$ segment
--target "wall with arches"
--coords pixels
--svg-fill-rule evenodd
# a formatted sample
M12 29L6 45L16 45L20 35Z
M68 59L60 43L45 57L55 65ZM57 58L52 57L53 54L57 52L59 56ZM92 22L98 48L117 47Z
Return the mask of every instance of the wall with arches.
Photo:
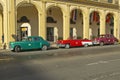
M5 41L7 44L11 41L13 41L15 40L14 36L15 36L20 32L17 32L20 26L23 22L19 22L20 18L24 16L26 16L28 20L28 22L31 26L31 35L37 35L42 36L45 40L47 37L46 38L47 31L47 27L54 27L55 31L56 30L54 35L56 35L59 37L63 37L63 39L67 39L70 35L70 28L73 28L73 35L76 35L77 37L88 38L90 39L91 31L93 31L93 33L91 34L96 34L98 33L98 27L100 31L99 32L101 34L110 33L109 29L111 28L109 26L106 22L106 16L111 13L114 19L113 31L113 35L118 38L120 38L120 34L119 27L120 26L119 21L119 11L118 9L108 8L104 7L80 4L66 2L41 0L7 0L9 1L4 0L0 0L0 36L1 36L3 32L5 36ZM98 12L99 16L99 25L96 25L95 21L91 26L90 22L90 14L94 11ZM71 24L70 20L71 18L72 11L77 9L78 10L77 17L75 24ZM50 16L54 19L56 23L48 23L46 18ZM92 28L92 30L89 29ZM108 26L107 28L105 27Z

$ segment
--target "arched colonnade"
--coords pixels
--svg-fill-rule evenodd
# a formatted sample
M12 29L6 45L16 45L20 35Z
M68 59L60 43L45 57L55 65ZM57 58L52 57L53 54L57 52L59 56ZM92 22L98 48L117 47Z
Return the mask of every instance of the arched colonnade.
M1 2L0 15L0 35L1 37L4 33L5 38L4 42L7 43L11 42L9 41L19 40L26 35L37 35L41 36L45 39L49 41L55 41L59 39L66 39L71 36L77 38L84 38L93 39L91 38L96 37L100 34L112 34L116 37L119 38L119 14L118 10L114 9L109 9L101 7L96 7L78 4L70 3L57 2L49 1L48 2L42 1L22 0L18 0L15 2L12 0L15 5L10 7L9 9L7 5L2 5L2 3ZM10 9L13 7L14 7L14 9Z

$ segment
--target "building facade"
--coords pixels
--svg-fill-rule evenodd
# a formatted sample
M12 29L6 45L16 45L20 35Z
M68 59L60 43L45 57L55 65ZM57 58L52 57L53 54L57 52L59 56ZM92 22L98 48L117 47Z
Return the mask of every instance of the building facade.
M119 39L120 39L120 22L119 24L120 19L119 4L119 0L0 0L0 44L5 43L8 47L8 43L11 41L18 41L22 39L24 37L34 35L42 36L45 39L49 41L54 41L54 42L60 39L66 39L70 37L78 38L86 38L91 39L101 34L112 34Z

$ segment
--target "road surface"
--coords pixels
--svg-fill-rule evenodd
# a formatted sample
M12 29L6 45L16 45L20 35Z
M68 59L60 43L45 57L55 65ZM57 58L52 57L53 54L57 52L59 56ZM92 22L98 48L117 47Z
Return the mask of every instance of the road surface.
M39 51L28 52L24 52L16 54L14 53L10 53L13 55L21 56L22 55L27 55L40 54L44 53L46 54L49 52L54 53L59 52L57 53L69 54L70 52L70 55L63 55L60 57L56 57L48 58L50 57L42 58L42 59L37 57L35 60L35 58L33 59L19 60L14 59L12 60L1 61L0 66L0 80L120 80L120 50L119 52L120 47L119 45L117 46L113 46L109 47L109 46L102 47L98 47L92 48L93 47L87 48L73 48L68 50L64 49L54 50L49 51L40 53ZM81 53L82 55L73 55L72 53ZM86 54L88 55L84 55L82 54Z

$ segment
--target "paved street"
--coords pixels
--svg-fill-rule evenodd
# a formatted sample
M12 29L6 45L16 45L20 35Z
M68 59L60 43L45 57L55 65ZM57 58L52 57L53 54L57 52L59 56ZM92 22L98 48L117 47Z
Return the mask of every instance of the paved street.
M120 45L110 45L108 46L102 46L104 47L99 46L84 48L80 48L62 49L54 49L46 51L27 51L19 53L5 52L0 54L4 56L9 56L10 60L1 60L0 63L0 80L120 80L120 53L119 48L120 50Z

